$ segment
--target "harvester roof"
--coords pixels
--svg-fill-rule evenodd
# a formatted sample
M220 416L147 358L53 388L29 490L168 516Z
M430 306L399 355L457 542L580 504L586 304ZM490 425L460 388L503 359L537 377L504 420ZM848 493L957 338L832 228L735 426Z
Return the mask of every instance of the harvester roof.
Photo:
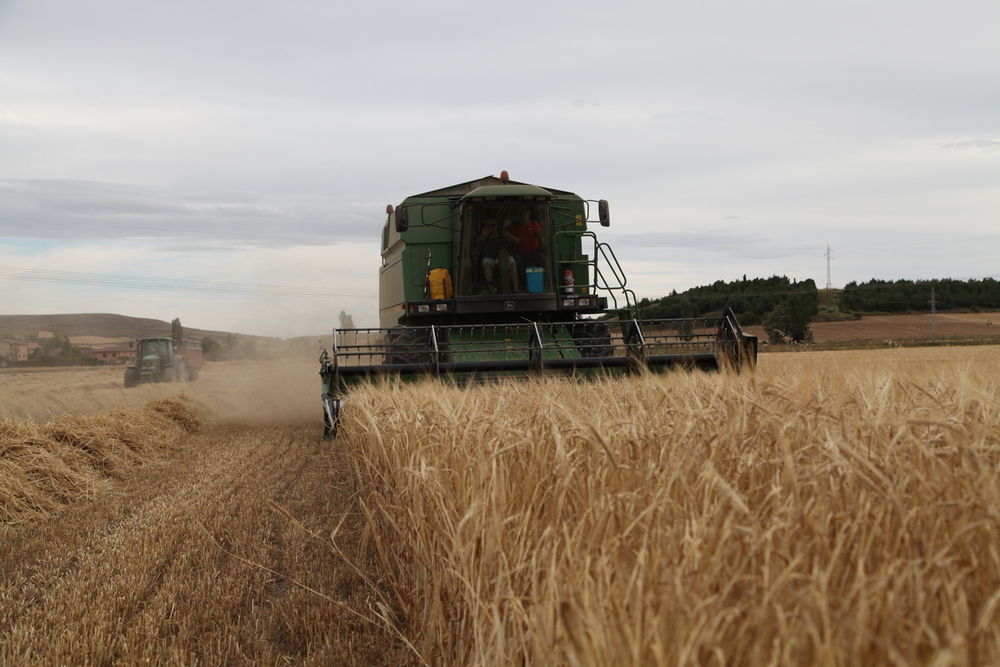
M468 193L465 198L473 199L482 197L487 198L503 196L527 196L539 198L548 198L553 195L550 191L534 185L508 183L504 185L486 185L475 189Z
M524 194L544 195L577 196L571 192L547 187L543 189L539 186L509 180L505 182L496 176L490 175L482 178L411 196L411 198L464 196L482 188L496 188L496 192L488 193L493 194L517 195ZM511 187L518 187L517 191L512 190ZM527 188L523 193L520 188Z

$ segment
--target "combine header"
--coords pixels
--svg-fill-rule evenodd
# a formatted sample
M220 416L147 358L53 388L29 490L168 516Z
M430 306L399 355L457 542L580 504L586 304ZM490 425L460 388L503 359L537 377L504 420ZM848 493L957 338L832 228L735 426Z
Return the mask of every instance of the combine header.
M413 378L435 376L463 382L502 377L523 377L550 372L570 374L635 373L675 366L707 369L752 367L757 357L757 338L743 333L732 311L713 318L638 320L635 297L611 248L586 227L590 223L610 224L607 201L587 202L573 193L510 181L504 171L499 179L493 176L406 198L398 207L387 206L388 219L382 233L379 328L334 330L332 350L321 357L325 437L335 437L342 402L351 385L385 375Z

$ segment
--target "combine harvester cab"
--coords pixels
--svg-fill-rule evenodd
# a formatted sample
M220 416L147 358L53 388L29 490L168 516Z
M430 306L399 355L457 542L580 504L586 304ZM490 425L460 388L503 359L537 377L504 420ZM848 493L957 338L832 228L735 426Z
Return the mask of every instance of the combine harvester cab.
M510 181L505 171L500 178L489 177L406 198L398 207L388 206L382 237L380 280L380 328L334 330L332 350L321 356L325 437L334 437L344 399L353 384L384 376L395 376L405 380L433 376L464 382L504 377L524 377L550 372L570 374L635 373L675 366L715 369L725 365L739 371L756 363L757 338L744 333L731 310L717 317L659 320L639 320L635 297L610 246L599 241L587 223L610 224L607 201L586 201L573 193Z

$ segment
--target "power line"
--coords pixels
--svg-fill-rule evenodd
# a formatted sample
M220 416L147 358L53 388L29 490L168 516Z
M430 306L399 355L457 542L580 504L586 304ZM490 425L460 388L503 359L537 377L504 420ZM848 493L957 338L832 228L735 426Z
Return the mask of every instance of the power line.
M377 290L240 283L101 274L8 267L0 267L0 278L35 282L56 283L125 289L136 289L166 291L177 291L281 297L296 297L338 299L367 299L378 298Z

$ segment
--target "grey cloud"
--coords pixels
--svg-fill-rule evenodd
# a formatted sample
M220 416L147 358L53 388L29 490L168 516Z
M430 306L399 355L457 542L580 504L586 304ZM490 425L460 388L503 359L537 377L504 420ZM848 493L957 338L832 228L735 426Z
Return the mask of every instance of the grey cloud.
M82 216L109 215L115 216L124 215L146 216L165 215L181 216L189 214L191 210L187 207L181 205L133 198L113 197L107 197L98 195L91 198L86 198L78 196L58 196L34 201L39 207L52 209L61 213L70 213Z
M713 122L722 120L722 117L705 110L698 109L696 110L687 110L665 111L654 114L654 118L660 120L683 121L693 120L694 121L709 121Z
M227 192L174 192L164 189L115 183L83 182L60 180L8 180L3 189L5 196L0 197L0 237L39 238L53 240L197 239L196 247L218 249L227 245L281 247L305 243L313 245L353 239L368 240L375 238L381 222L374 208L357 210L350 204L334 197L298 199L286 194L279 202L249 193Z
M942 148L954 150L976 150L982 152L988 152L1000 150L1000 141L992 140L986 140L979 139L975 140L969 140L946 144Z
M155 249L156 252L167 254L174 254L174 253L186 255L201 254L211 254L216 255L222 253L231 253L233 254L241 252L244 248L229 244L211 243L201 243L188 242L172 244L168 243L159 245Z
M613 247L641 249L643 255L657 254L665 251L669 253L684 252L695 252L718 256L737 257L748 259L774 259L786 257L795 257L811 251L811 244L781 241L751 229L709 228L701 231L655 232L632 234L606 234L607 238Z
M246 204L224 203L218 203L200 207L201 212L223 217L248 218L255 218L259 217L270 218L285 216L287 213L279 207L266 204Z

